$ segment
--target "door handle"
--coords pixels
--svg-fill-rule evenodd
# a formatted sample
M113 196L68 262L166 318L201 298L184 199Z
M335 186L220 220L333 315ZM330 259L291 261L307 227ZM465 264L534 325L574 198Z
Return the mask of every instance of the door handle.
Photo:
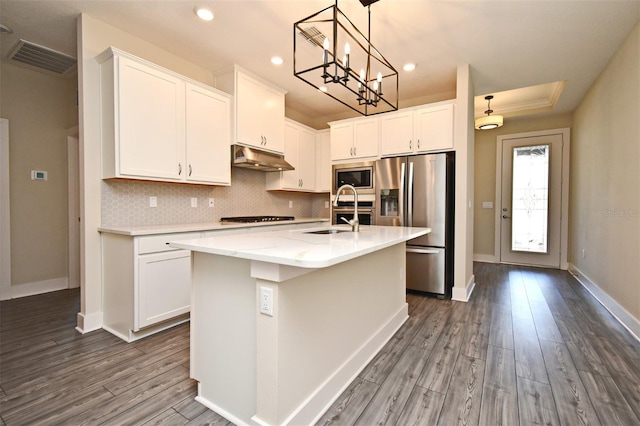
M505 219L509 219L510 217L506 215L503 215L502 218Z

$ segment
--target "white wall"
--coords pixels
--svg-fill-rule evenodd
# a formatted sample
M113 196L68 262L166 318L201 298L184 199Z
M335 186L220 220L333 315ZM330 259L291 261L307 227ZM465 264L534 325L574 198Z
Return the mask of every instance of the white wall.
M1 77L1 102L2 116L9 120L10 207L11 259L11 287L10 296L6 291L3 297L17 297L66 288L68 284L67 243L68 236L67 213L67 129L77 124L77 110L75 104L76 78L64 79L3 61ZM31 180L31 170L42 170L48 172L48 181Z
M469 65L462 65L457 68L457 83L454 128L454 148L456 152L455 192L454 283L452 298L455 300L468 301L475 284L473 272L473 217L474 165L474 135L473 126L474 92Z
M580 277L610 309L640 336L640 110L640 23L620 47L576 110L574 116L574 125L572 133L569 260L573 269Z

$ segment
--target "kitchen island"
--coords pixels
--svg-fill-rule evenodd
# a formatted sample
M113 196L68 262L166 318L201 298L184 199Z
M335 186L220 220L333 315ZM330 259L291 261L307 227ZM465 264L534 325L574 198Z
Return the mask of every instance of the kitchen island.
M236 424L313 424L409 317L405 294L405 242L430 231L425 228L363 226L360 232L318 233L330 228L294 229L176 241L171 243L173 247L192 251L191 334L191 376L198 381L198 401ZM348 232L350 227L331 227Z

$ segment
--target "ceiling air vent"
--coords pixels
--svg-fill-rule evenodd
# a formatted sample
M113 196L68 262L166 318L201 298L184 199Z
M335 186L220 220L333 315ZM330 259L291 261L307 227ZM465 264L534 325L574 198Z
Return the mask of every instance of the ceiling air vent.
M8 55L8 59L19 64L37 68L38 70L47 72L59 76L65 77L71 73L71 71L75 69L77 61L75 58L43 46L21 39L16 44Z
M326 36L315 26L311 26L300 30L299 33L302 37L310 43L315 46L322 46Z

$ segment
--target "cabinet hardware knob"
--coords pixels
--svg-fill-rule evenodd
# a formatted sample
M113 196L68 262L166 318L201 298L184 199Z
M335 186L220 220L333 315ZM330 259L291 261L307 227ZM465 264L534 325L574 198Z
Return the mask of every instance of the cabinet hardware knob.
M409 148L412 149L412 140L410 140L409 143Z
M179 164L179 176L181 176L182 171L182 167L180 162Z
M189 174L187 175L191 176L192 174L192 167L190 163L189 166Z
M417 142L417 148L420 149L420 139L418 139Z

